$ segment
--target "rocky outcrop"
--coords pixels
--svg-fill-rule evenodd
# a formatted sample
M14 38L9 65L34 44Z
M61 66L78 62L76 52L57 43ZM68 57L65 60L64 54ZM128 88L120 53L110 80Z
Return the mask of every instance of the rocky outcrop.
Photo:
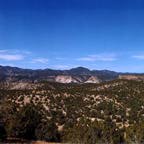
M94 76L90 76L92 77L89 77L87 81L84 82L87 83L100 83L101 81L101 80L97 78L99 77Z
M58 75L57 77L56 75L55 82L64 83L77 83L79 82L72 77L73 76L62 75Z
M119 79L132 80L134 80L139 81L144 80L144 75L119 75Z
M73 76L75 77L64 75L60 75L56 77L55 80L56 82L63 83L99 83L102 81L95 76L92 76L88 77L90 76L86 77L82 78L83 77L79 77Z

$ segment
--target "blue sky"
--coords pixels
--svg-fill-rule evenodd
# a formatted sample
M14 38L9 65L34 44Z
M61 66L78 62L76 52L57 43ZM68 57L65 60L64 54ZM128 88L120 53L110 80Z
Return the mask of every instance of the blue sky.
M93 69L106 69L124 72L144 72L144 0L0 0L0 65L7 65L25 68L40 69L48 68L59 69L69 69L73 67L81 66Z

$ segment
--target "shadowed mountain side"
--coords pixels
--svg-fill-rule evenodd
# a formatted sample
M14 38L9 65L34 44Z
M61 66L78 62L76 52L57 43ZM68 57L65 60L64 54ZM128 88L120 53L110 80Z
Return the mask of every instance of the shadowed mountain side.
M101 82L113 80L118 78L123 79L128 79L141 80L141 77L143 77L143 74L127 73L121 73L108 70L90 70L86 68L82 67L73 68L69 70L63 70L41 69L34 70L30 69L24 69L16 67L4 66L0 66L0 81L9 82L34 82L47 81L51 82L68 83L99 83Z

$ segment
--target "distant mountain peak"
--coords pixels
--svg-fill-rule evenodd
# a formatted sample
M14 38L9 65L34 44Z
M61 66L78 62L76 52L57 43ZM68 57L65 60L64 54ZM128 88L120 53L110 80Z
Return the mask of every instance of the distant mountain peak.
M68 71L73 75L91 75L91 71L87 68L83 67L75 67L77 68L73 68Z
M37 81L45 81L60 82L64 83L64 82L68 83L72 82L73 83L83 83L87 81L92 83L100 81L105 81L112 80L118 78L119 74L120 73L108 71L100 71L94 70L92 71L87 68L83 67L79 67L73 68L69 70L62 70L44 69L39 70L25 69L13 67L4 66L0 66L0 81L7 81L7 82L11 81L18 82L16 81L23 82L27 82L32 81L30 82Z
M77 68L73 68L69 70L80 70L87 71L91 71L87 68L83 67L75 67Z

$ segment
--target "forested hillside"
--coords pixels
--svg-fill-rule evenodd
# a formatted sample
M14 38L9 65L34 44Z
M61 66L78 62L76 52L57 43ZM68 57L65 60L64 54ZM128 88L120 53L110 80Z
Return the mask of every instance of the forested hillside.
M131 142L144 143L144 82L140 81L118 80L114 81L101 83L102 84L65 84L45 82L35 83L30 83L26 86L20 89L13 86L14 84L5 83L1 83L0 92L0 141L4 140L11 138L16 138L28 140L41 140L53 142L81 143L84 144L109 143L113 144L124 143L133 143Z

